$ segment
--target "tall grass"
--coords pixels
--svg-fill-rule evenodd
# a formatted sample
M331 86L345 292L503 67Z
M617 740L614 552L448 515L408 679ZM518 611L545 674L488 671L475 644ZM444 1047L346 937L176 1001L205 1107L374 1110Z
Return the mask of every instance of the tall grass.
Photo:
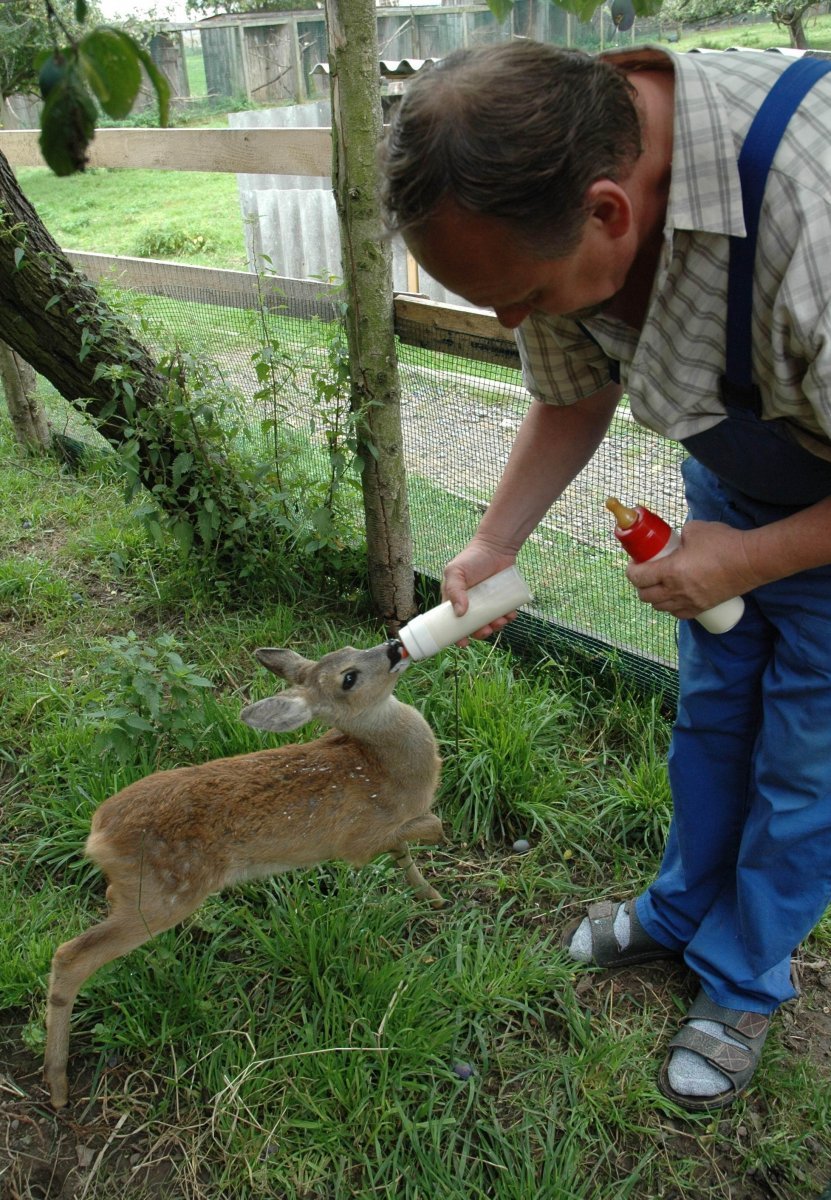
M44 460L17 461L4 423L0 427L0 748L0 931L0 1032L17 1119L101 1150L99 1166L73 1194L106 1198L160 1194L198 1200L271 1196L293 1200L367 1200L379 1196L452 1200L602 1200L672 1196L755 1200L763 1191L792 1200L817 1192L831 1151L827 1078L776 1028L753 1090L724 1121L683 1116L656 1091L657 1059L692 986L680 969L664 966L614 977L578 970L558 948L559 930L587 898L631 894L654 872L669 809L663 760L669 730L662 710L607 674L595 681L566 660L520 661L498 646L478 644L414 666L400 681L399 695L425 712L441 743L445 766L438 802L448 842L417 857L452 905L439 915L413 902L387 859L358 872L337 863L212 896L186 923L100 971L83 990L73 1021L69 1123L48 1116L37 1079L47 970L55 945L93 920L103 907L102 881L80 854L91 812L107 794L154 767L247 750L264 742L237 719L242 702L272 686L250 655L258 644L291 644L311 656L345 643L370 646L384 631L326 595L281 597L280 578L263 580L258 603L214 595L197 563L180 561L173 546L153 546L122 504L107 462L70 476ZM123 761L100 742L113 675L99 649L130 630L148 647L163 633L175 635L184 661L214 684L191 739L178 740L172 724ZM0 1148L0 1169L35 1193L33 1168L13 1138ZM831 942L826 924L806 950L818 960ZM528 854L513 851L518 836L531 843Z

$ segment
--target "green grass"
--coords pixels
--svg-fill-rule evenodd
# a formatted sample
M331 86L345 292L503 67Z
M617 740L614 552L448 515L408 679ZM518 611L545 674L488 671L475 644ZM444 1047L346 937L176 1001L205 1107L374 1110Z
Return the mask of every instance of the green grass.
M190 97L201 97L207 95L207 85L204 59L201 48L190 48L185 51L185 61Z
M790 44L788 33L770 21L717 28L711 28L685 32L674 46L674 50L707 49L725 50L734 46L754 49L787 48ZM831 15L826 13L807 18L804 25L810 49L821 50L831 50Z
M63 248L106 254L170 259L205 266L246 269L245 243L236 180L234 174L93 168L83 173L59 179L46 168L21 168L17 173L20 185L54 238Z
M831 1153L828 1079L777 1023L750 1096L723 1120L682 1116L656 1091L655 1074L663 1045L691 991L686 975L670 967L612 977L578 970L557 949L559 930L586 899L640 889L656 867L669 812L665 767L668 727L661 709L609 674L592 680L567 659L517 658L490 644L451 650L406 672L399 696L421 708L439 738L445 764L438 802L448 842L417 854L424 872L452 903L440 914L414 903L387 859L359 871L335 864L212 896L188 922L97 973L82 992L73 1023L70 1120L49 1117L37 1079L47 970L55 944L94 920L103 908L103 883L80 853L92 810L107 794L155 767L252 749L263 738L237 720L244 695L264 695L271 685L250 656L255 645L291 644L311 656L345 643L372 645L383 631L338 597L282 594L279 578L263 580L257 602L216 592L193 560L181 562L173 546L151 544L122 502L108 458L73 476L46 460L17 461L5 423L0 423L0 807L0 1001L5 1093L24 1137L31 1120L66 1157L45 1157L47 1172L78 1165L75 1146L102 1156L85 1194L104 1200L162 1194L190 1200L371 1200L376 1196L452 1200L651 1200L658 1197L753 1200L765 1192L792 1200L818 1194ZM146 646L164 632L175 634L184 659L214 683L197 744L178 742L170 728L136 745L128 763L95 748L101 721L89 715L113 681L97 648L132 629ZM19 1134L0 1145L0 1165L21 1195L36 1194L32 1160L18 1153ZM828 953L829 921L805 947L809 963ZM517 836L530 839L530 854L511 852Z

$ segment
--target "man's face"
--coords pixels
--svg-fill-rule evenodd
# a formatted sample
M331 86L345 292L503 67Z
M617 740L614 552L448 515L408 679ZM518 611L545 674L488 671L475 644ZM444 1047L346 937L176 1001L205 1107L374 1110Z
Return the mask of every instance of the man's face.
M554 259L536 258L516 246L503 221L494 217L472 214L447 202L420 230L404 235L407 246L420 266L444 287L479 307L492 308L502 326L515 329L531 312L584 317L600 311L622 286L623 279L617 268L617 261L604 261L602 241L585 228L580 242L567 256Z

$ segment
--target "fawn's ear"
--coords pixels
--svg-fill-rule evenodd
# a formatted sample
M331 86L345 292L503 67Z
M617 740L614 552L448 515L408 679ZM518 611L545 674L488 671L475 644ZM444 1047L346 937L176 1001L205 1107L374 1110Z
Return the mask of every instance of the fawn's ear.
M277 676L293 682L299 679L302 673L313 664L310 660L289 649L273 648L259 648L254 651L254 655L259 662Z
M285 732L297 729L306 724L314 714L306 701L299 692L287 691L276 696L267 698L247 706L241 712L240 716L242 721L254 728L275 732Z

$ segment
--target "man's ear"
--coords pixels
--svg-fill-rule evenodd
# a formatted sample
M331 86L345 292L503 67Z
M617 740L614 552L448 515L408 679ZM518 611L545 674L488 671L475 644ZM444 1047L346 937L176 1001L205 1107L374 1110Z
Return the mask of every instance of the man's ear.
M586 208L589 222L593 222L597 232L601 232L609 238L616 239L627 236L632 229L633 219L632 203L628 194L621 185L610 179L605 178L594 181L586 191Z

